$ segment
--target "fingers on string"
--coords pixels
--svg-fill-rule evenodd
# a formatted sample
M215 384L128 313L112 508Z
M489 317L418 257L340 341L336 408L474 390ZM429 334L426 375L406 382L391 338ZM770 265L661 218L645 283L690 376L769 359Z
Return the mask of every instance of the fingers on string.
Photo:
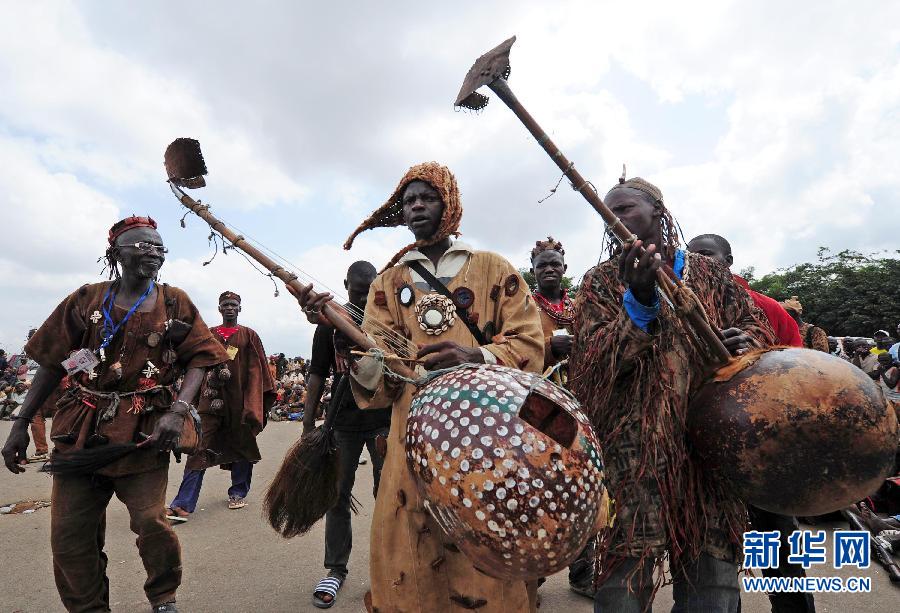
M420 357L445 350L454 347L455 343L448 341L444 341L435 343L423 346L420 346L418 356Z

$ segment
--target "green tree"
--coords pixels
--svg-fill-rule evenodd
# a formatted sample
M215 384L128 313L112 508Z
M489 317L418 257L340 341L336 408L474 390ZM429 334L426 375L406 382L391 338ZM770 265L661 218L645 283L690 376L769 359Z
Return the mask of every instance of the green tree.
M894 334L900 319L900 257L900 250L891 253L866 255L848 249L834 254L825 247L819 249L817 262L797 264L755 279L753 269L741 271L753 289L778 300L783 300L796 295L803 305L803 319L821 327L831 336L871 336L877 329L884 329Z
M537 288L536 280L530 269L525 269L523 268L518 270L533 293ZM567 276L562 276L561 285L563 289L569 290L569 294L574 297L574 295L577 291L578 287L572 279Z

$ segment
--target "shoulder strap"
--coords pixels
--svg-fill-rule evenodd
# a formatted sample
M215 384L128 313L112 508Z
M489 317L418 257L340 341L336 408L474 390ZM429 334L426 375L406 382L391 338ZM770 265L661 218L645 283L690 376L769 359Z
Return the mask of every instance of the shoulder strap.
M435 290L439 293L452 300L453 298L452 292L438 279L432 274L418 261L410 261L405 263L415 271ZM467 309L457 307L457 312L476 341L481 346L489 344L483 334L474 323L469 320Z

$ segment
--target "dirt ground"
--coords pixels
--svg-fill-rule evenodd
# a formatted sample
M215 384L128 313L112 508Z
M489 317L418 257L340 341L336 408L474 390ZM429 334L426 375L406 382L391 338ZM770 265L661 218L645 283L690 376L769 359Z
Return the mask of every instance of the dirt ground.
M248 506L232 512L226 508L229 474L216 468L207 472L197 511L187 523L175 527L183 548L184 580L178 594L179 610L191 613L211 612L281 612L316 611L311 602L313 585L323 576L324 520L308 536L284 541L261 519L260 496L279 465L284 452L299 434L299 424L291 422L272 423L259 438L263 459L255 468ZM0 516L3 570L0 574L0 613L18 611L31 613L63 611L54 585L49 547L49 508L41 508L32 513ZM145 574L137 553L124 505L113 498L107 514L107 546L112 608L115 612L150 611L142 591ZM332 611L364 611L362 600L367 589L369 526L373 507L371 462L359 468L354 494L361 502L361 513L354 518L354 543L349 576ZM816 599L817 612L900 612L900 588L891 585L882 569L874 563L871 569L860 573L873 578L871 594L818 595ZM24 475L15 476L3 469L0 479L0 504L37 499L49 500L51 477L37 472L39 464L32 464ZM569 591L565 574L557 574L541 587L542 612L562 613L591 612L592 602ZM742 610L747 613L762 613L771 610L765 594L743 594ZM184 465L171 463L167 502L176 494ZM653 609L668 612L673 604L671 587L662 588ZM810 575L853 575L857 572L835 571L828 566L814 567ZM0 442L6 439L11 422L0 422ZM825 526L829 531L842 526Z

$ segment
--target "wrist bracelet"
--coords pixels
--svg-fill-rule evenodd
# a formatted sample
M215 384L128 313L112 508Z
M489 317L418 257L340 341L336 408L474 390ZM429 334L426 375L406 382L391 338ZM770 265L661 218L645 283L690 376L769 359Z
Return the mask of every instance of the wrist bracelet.
M182 399L177 399L173 404L173 406L180 403L186 406L187 408L187 412L189 413L196 409L193 405Z

